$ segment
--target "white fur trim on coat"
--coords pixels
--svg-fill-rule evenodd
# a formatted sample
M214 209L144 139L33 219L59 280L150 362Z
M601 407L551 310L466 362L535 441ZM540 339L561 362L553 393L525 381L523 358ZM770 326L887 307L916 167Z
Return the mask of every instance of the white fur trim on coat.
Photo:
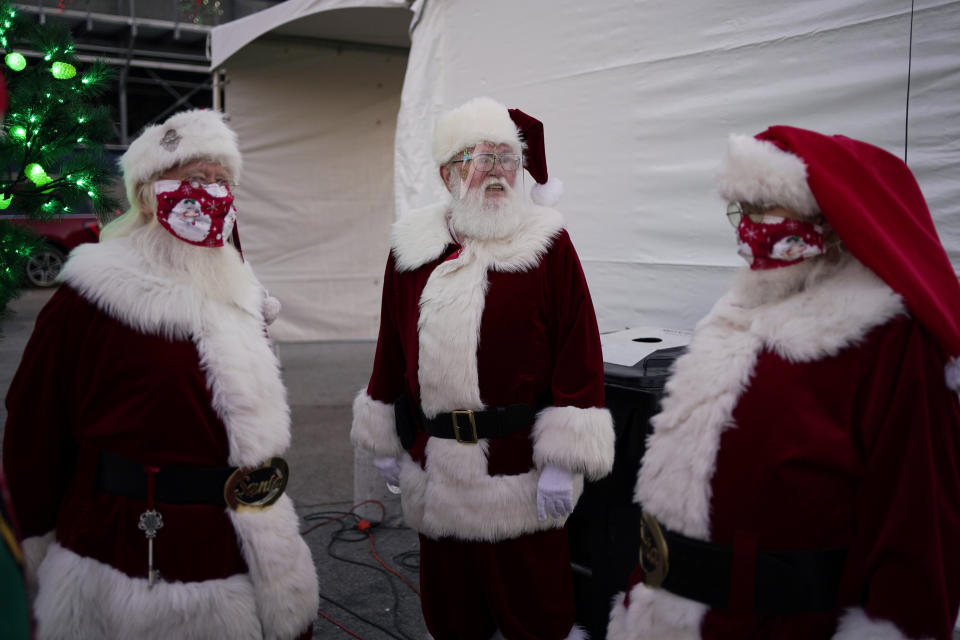
M429 438L426 448L427 462L424 470L406 454L402 457L400 479L402 507L406 523L421 533L433 538L452 536L462 539L493 542L562 526L567 518L539 520L536 499L539 470L532 470L524 474L490 476L487 470L488 440L482 440L476 445L464 445L453 440ZM573 486L574 503L583 491L583 476L576 473Z
M478 97L442 114L438 120L434 132L432 147L433 158L438 165L443 165L456 153L483 141L488 141L496 144L509 143L519 150L521 146L520 136L506 106L488 97Z
M133 205L136 201L135 189L137 185L166 170L197 159L208 158L217 161L225 167L232 181L238 180L241 168L241 158L236 135L226 124L222 113L207 109L194 109L180 112L172 116L163 123L146 128L132 143L120 159L128 200Z
M781 206L807 217L814 217L821 211L807 181L807 168L803 160L794 154L781 150L771 142L744 135L730 135L728 142L728 151L717 181L719 193L728 201L742 201L761 206Z
M538 468L552 465L583 474L592 481L608 475L613 467L615 438L612 417L607 408L581 408L565 406L561 407L547 407L539 413L533 428L534 460Z
M183 583L158 582L152 589L145 578L133 578L99 561L78 555L54 542L39 569L41 588L34 605L38 637L47 640L63 640L79 638L135 638L143 640L166 640L172 638L187 640L245 639L259 640L264 634L258 617L253 585L247 575L236 575L225 579Z
M356 396L353 403L353 416L350 437L352 444L356 447L373 452L376 456L399 456L403 451L396 429L394 405L381 402L370 397L365 389L361 389Z
M319 607L318 583L314 562L309 549L299 534L299 520L289 496L283 495L274 505L265 510L235 511L227 510L233 525L243 543L242 551L249 570L256 598L257 611L263 627L264 638L274 640L293 638L306 629Z
M902 300L874 274L851 258L830 275L802 291L770 303L758 303L746 268L730 292L720 299L697 327L687 352L676 361L673 374L666 384L661 412L652 418L654 433L650 436L635 488L634 499L668 528L693 538L709 540L711 487L722 431L736 427L731 416L743 391L748 387L760 351L766 347L793 362L809 362L832 356L862 339L870 330L905 312ZM630 634L610 637L639 639L644 637L693 638L687 628L705 611L703 605L639 585L631 592L630 611L614 611L613 616L629 620ZM669 628L670 619L678 620L676 630L668 633L660 628ZM787 278L790 272L785 268L780 275Z
M52 530L43 535L25 538L21 543L21 551L23 555L23 560L27 591L28 595L31 600L35 596L37 589L37 571L39 566L43 560L50 546L55 540L55 531Z
M620 593L614 599L607 630L607 640L700 640L700 626L707 609L706 605L681 598L666 591L650 589L640 582L631 589L629 609L623 606L624 594Z
M449 207L446 203L440 203L412 211L395 222L391 229L391 249L397 269L401 272L413 270L440 257L445 249L452 241L446 220Z
M892 623L888 621L870 619L861 608L854 608L846 611L839 621L837 631L831 640L911 640ZM933 640L925 638L921 640Z
M156 264L148 266L130 236L99 244L82 245L73 251L60 277L106 314L141 332L194 341L211 395L213 408L224 422L229 443L229 465L250 466L283 453L291 443L289 409L277 359L264 332L265 321L262 314L264 290L246 264L232 285L232 303L209 298L189 282L166 276ZM273 508L258 512L255 525L240 526L248 520L230 512L243 550L258 599L264 632L269 637L284 637L286 628L304 629L315 616L316 601L302 594L317 591L317 579L306 543L299 536L297 523L288 502L281 501ZM291 556L309 561L298 571L277 571L276 567L286 567ZM282 602L281 594L287 594L290 601ZM266 529L270 535L257 534Z

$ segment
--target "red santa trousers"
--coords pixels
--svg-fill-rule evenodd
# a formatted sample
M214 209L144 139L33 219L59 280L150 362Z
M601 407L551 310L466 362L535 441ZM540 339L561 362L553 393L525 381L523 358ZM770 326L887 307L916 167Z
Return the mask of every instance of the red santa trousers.
M574 600L567 531L565 527L491 543L444 538L436 540L420 535L420 573L423 613L429 631L435 640L489 640L498 628L509 640L562 640L567 637L574 623Z

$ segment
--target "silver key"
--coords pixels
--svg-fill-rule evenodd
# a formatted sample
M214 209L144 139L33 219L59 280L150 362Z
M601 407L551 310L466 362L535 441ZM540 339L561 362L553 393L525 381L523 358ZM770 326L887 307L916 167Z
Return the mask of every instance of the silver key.
M153 543L157 533L163 526L163 519L161 514L154 509L150 509L140 514L138 528L144 532L148 542L148 586L151 588L155 585L159 577L159 571L155 570L153 564Z

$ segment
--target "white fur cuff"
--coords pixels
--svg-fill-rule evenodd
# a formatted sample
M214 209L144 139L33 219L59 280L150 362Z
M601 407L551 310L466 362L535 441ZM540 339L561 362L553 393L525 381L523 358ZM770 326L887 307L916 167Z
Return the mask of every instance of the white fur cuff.
M568 407L548 407L539 413L533 428L534 460L538 467L553 465L584 474L590 479L595 480L607 475L612 469L614 457L614 434L612 416L606 408L580 408Z
M355 398L353 405L353 418L350 436L352 444L356 447L370 451L379 456L399 456L403 451L396 429L395 417L393 404L388 404L372 399L363 388Z
M956 392L960 392L960 358L951 358L945 367L945 378L948 388Z
M861 640L865 639L876 640L908 640L908 637L904 634L890 621L871 620L861 608L853 608L846 611L839 621L838 628L832 640Z
M37 569L42 562L51 544L55 539L55 532L52 530L41 536L36 536L25 538L21 543L26 580L27 591L31 598L36 594L37 588Z

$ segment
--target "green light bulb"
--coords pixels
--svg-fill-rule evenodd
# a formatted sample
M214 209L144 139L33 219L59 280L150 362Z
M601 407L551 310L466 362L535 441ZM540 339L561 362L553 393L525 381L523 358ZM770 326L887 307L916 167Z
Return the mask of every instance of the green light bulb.
M36 184L38 180L41 180L47 177L45 170L37 163L30 163L25 169L26 174L29 179Z
M18 140L24 140L27 134L27 130L21 126L16 126L10 129L10 136Z
M30 163L25 169L26 175L37 187L41 187L46 184L52 182L52 179L46 174L44 169L37 163ZM45 193L49 193L52 189L42 192Z
M53 63L51 67L51 72L54 78L62 80L73 78L77 72L76 68L72 65L68 63L59 61Z
M13 199L13 196L7 196L4 194L0 194L0 210L4 210L8 208Z
M27 63L25 58L20 52L10 52L4 58L6 65L13 70L18 72L23 70L26 66Z

